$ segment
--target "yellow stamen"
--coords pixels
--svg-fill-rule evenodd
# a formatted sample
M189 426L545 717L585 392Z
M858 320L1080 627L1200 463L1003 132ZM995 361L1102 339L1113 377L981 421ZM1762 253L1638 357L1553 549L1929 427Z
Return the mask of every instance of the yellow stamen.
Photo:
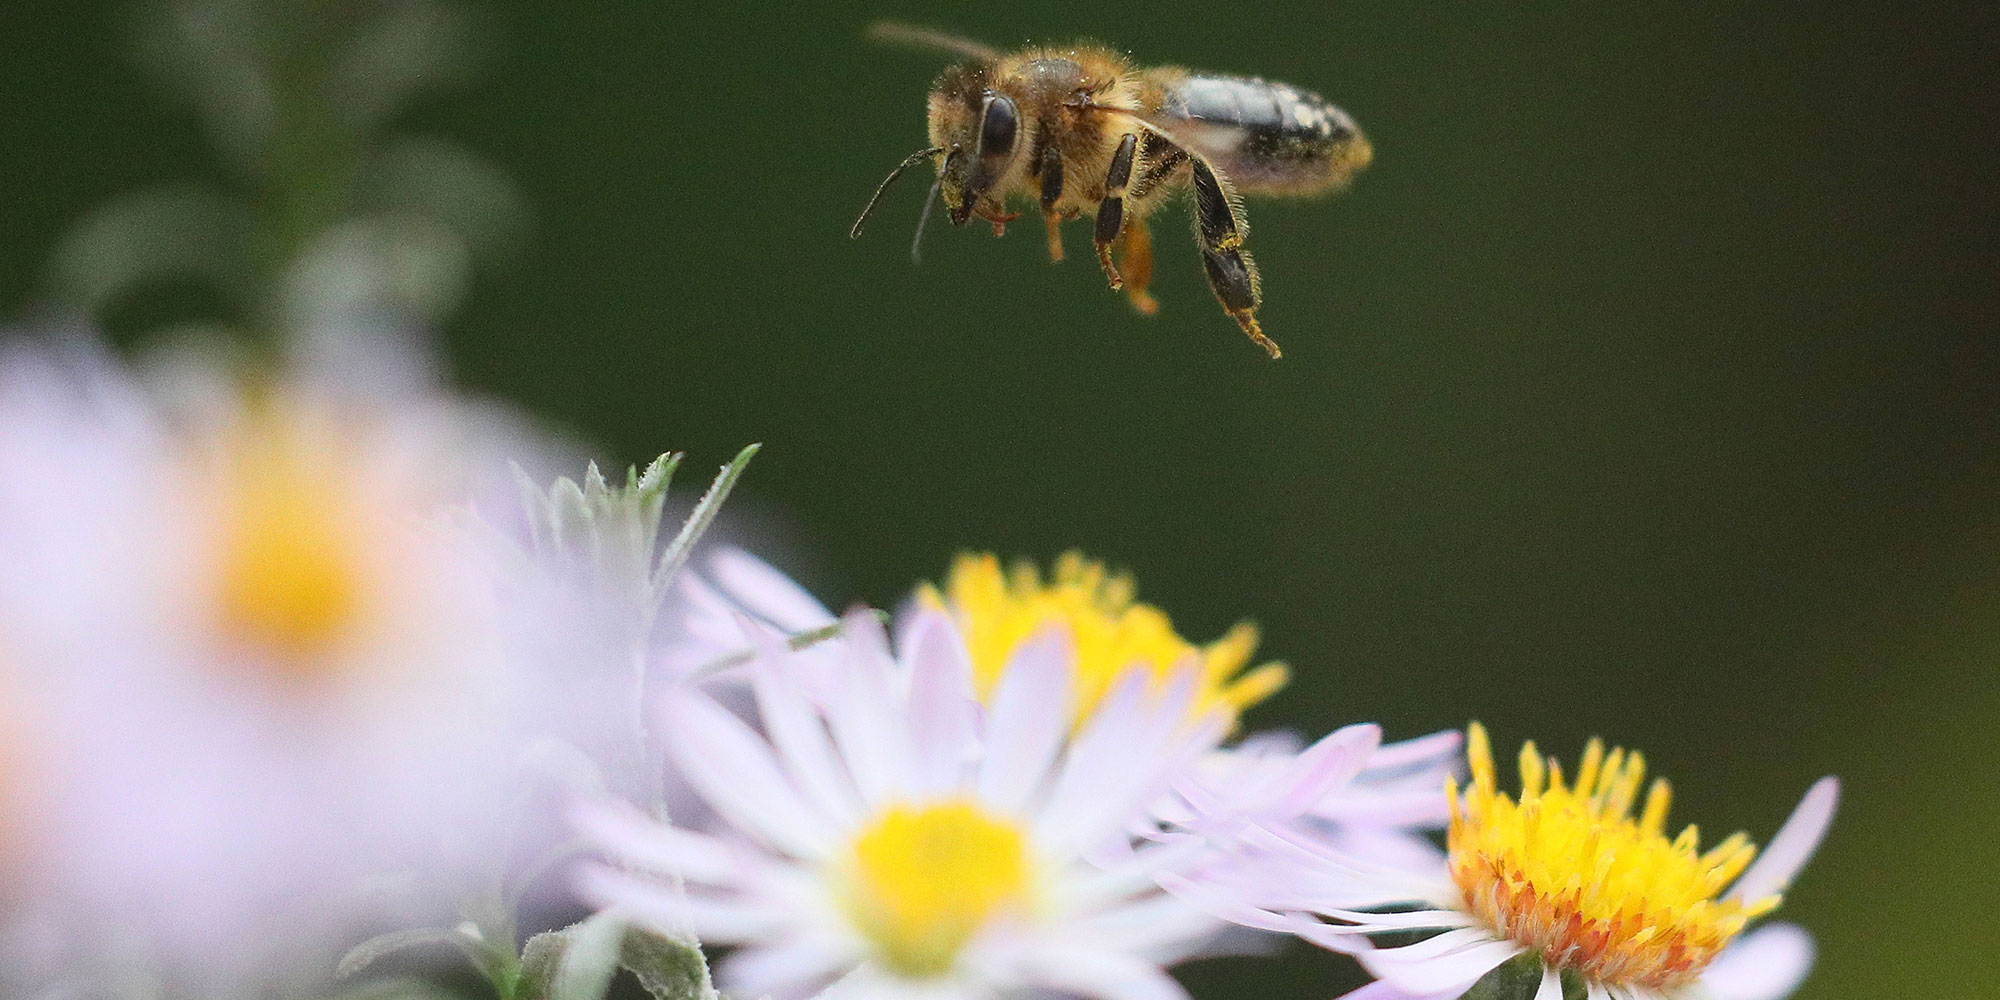
M1559 763L1538 757L1530 743L1521 754L1522 790L1518 801L1496 789L1490 744L1484 728L1475 722L1468 729L1467 750L1473 785L1463 790L1447 782L1451 818L1448 831L1451 871L1469 909L1501 936L1540 952L1545 962L1600 983L1638 985L1661 991L1688 984L1752 920L1778 907L1778 895L1744 901L1717 898L1757 855L1747 837L1737 833L1703 854L1698 852L1699 832L1692 825L1670 841L1663 833L1672 790L1663 779L1652 783L1639 818L1630 815L1646 773L1643 756L1589 741L1573 783L1565 784Z
M220 530L215 597L224 633L271 655L280 667L310 672L324 659L318 655L350 632L361 612L366 591L362 558L362 531L347 480L333 458L313 446L294 424L272 413L258 413L226 439L216 507Z
M1031 869L1025 838L1018 828L970 803L956 801L922 807L892 807L861 833L854 843L845 901L853 921L887 967L911 978L931 978L949 971L967 940L995 920L1024 913L1031 904Z
M953 563L942 591L925 586L920 598L951 613L965 635L973 665L975 684L982 697L990 696L1011 656L1025 641L1055 624L1067 628L1076 648L1076 718L1085 719L1121 674L1139 664L1160 678L1189 656L1201 664L1195 712L1222 711L1230 720L1284 686L1290 675L1283 663L1266 663L1247 670L1259 638L1256 627L1242 622L1212 644L1200 648L1179 636L1163 610L1135 601L1135 584L1129 576L1110 573L1104 565L1073 551L1060 557L1046 583L1035 565L1024 560L1006 571L992 554L962 555Z

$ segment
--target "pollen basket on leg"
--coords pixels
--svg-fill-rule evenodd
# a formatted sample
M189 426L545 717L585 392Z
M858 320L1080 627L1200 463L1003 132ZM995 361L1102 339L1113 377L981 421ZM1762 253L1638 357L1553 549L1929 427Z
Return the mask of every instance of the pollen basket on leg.
M886 811L856 837L845 878L845 905L856 926L884 964L901 974L916 978L936 977L949 971L967 940L997 919L1024 915L1032 908L1032 873L1025 837L1019 828L971 803L954 801L922 807L897 806Z
M1054 626L1066 629L1075 647L1077 720L1085 719L1120 675L1136 665L1162 677L1191 655L1199 662L1201 674L1195 712L1219 711L1231 718L1280 689L1289 677L1287 667L1275 662L1249 667L1259 638L1255 626L1242 622L1214 643L1199 647L1180 636L1163 610L1137 601L1135 581L1073 551L1060 557L1046 580L1037 565L1024 561L1005 568L992 554L963 555L954 562L941 591L926 589L922 598L949 611L964 634L972 662L975 684L982 697L990 696L1013 653L1027 640Z
M1721 899L1722 893L1750 863L1757 851L1740 833L1703 852L1698 847L1698 830L1691 826L1670 840L1663 831L1671 792L1665 780L1655 780L1640 799L1646 769L1641 755L1590 742L1573 781L1567 781L1558 762L1540 757L1531 742L1520 753L1521 790L1517 799L1498 790L1486 731L1475 723L1468 731L1469 788L1450 787L1451 817L1448 835L1452 876L1469 909L1501 936L1538 951L1552 968L1572 969L1591 981L1665 989L1689 984L1750 921L1779 905L1775 896L1745 901Z

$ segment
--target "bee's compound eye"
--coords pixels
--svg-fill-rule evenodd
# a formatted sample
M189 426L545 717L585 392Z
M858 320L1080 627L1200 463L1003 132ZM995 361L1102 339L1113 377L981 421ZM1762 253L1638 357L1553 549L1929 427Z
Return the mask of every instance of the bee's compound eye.
M982 116L979 152L981 156L1004 155L1010 153L1015 142L1018 130L1017 110L1013 101L1007 97L995 95L987 98Z

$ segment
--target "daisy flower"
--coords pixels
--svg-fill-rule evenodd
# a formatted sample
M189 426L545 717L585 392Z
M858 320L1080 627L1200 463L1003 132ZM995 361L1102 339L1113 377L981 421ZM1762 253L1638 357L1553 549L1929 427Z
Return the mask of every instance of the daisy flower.
M446 521L445 510L507 485L503 457L527 451L507 420L433 391L375 390L350 367L337 376L305 366L249 375L203 358L135 377L96 348L0 345L0 600L0 677L23 724L8 729L25 794L19 843L37 905L93 929L73 941L109 941L113 927L215 982L283 953L302 960L360 915L348 894L366 877L436 862L441 835L470 852L492 842L503 818L511 683L491 568Z
M1078 715L1078 647L1062 630L1047 630L1016 647L982 704L969 648L949 615L917 610L893 648L872 612L852 613L835 643L842 682L819 697L797 679L801 656L777 630L742 620L757 653L749 667L756 729L692 687L668 696L659 722L673 763L713 810L716 820L701 831L666 825L627 807L600 804L582 810L582 828L625 868L596 867L585 875L585 892L610 911L659 931L735 948L717 969L721 986L737 995L803 998L831 987L841 995L942 998L991 996L1035 989L1114 1000L1175 1000L1186 995L1163 969L1208 947L1227 925L1159 890L1151 872L1195 855L1183 845L1133 844L1127 830L1146 824L1150 807L1227 729L1224 713L1200 708L1202 664L1192 657L1167 672L1138 667L1113 676L1092 712Z
M1773 1000L1788 995L1807 973L1814 955L1809 937L1792 925L1750 926L1779 907L1782 891L1818 846L1833 816L1839 786L1830 776L1813 785L1762 856L1741 832L1701 851L1695 826L1669 838L1665 826L1671 791L1663 778L1646 787L1643 757L1591 741L1572 780L1530 743L1521 749L1519 795L1499 790L1487 733L1476 723L1468 729L1469 786L1448 783L1448 857L1440 869L1397 871L1354 857L1298 829L1263 829L1244 836L1238 861L1194 880L1169 872L1165 881L1179 894L1254 927L1289 931L1336 950L1352 952L1379 981L1348 995L1349 1000L1453 1000L1485 980L1517 982L1522 997L1557 1000L1580 993L1591 1000ZM1436 932L1416 943L1377 948L1361 935Z
M1136 665L1162 677L1191 655L1200 665L1195 711L1217 711L1231 721L1284 686L1290 675L1285 664L1273 662L1250 666L1259 637L1256 625L1242 621L1214 642L1199 647L1180 636L1163 610L1136 600L1136 584L1131 576L1111 572L1104 564L1072 551L1058 558L1046 580L1033 562L1022 560L1004 569L994 554L963 554L953 562L941 587L925 586L918 593L920 603L946 610L957 622L966 637L976 689L983 695L995 689L1013 652L1025 641L1057 622L1068 630L1077 649L1074 705L1079 718L1087 717L1120 675Z

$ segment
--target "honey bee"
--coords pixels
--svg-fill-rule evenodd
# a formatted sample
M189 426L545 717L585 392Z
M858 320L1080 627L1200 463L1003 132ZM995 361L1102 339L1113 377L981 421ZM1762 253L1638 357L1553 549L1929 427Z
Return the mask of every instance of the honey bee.
M1091 43L1003 52L972 41L912 26L884 22L870 29L874 38L946 51L965 58L939 75L928 94L929 146L909 156L884 179L849 233L857 238L880 198L903 172L928 159L938 172L923 213L941 199L954 226L977 216L990 222L997 236L1019 215L1006 210L1016 194L1036 203L1045 222L1052 261L1064 257L1059 223L1091 214L1096 255L1113 291L1123 288L1140 314L1152 315L1158 306L1148 291L1154 266L1146 216L1183 188L1191 190L1194 231L1210 286L1225 312L1273 359L1282 354L1255 317L1262 298L1259 274L1245 243L1248 231L1239 195L1312 196L1341 188L1372 159L1372 146L1349 116L1314 93L1281 83L1165 67L1142 69L1111 49Z

